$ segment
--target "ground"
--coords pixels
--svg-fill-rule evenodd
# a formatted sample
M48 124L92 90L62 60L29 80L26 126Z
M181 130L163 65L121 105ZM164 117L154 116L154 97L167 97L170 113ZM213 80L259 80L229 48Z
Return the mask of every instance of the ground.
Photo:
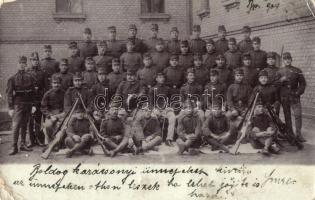
M161 145L158 152L150 152L141 156L135 156L130 154L124 155L119 155L114 158L105 157L102 153L100 146L93 147L94 149L95 155L91 156L85 155L76 155L69 159L65 158L64 152L55 153L53 152L48 160L43 160L40 156L41 152L41 148L37 147L36 146L32 152L20 152L14 156L8 156L8 152L11 146L12 137L11 132L0 132L0 163L4 164L23 163L76 163L80 162L85 163L108 163L123 164L127 163L134 164L146 164L148 163L165 164L175 163L186 164L192 163L199 164L270 164L315 165L315 134L314 136L315 125L314 120L304 120L303 129L303 134L307 140L307 141L303 150L299 151L294 147L287 145L282 151L280 155L273 155L270 157L266 157L261 154L257 153L257 150L253 150L249 144L241 145L240 150L241 154L236 156L223 153L213 152L205 146L202 150L204 153L197 156L184 155L180 156L176 154L177 148L171 148Z

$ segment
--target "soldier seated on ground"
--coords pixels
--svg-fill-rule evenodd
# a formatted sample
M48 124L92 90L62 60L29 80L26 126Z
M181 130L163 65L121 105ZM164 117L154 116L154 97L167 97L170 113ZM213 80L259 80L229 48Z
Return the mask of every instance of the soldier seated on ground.
M111 157L115 156L126 148L128 143L129 137L127 133L126 126L124 122L121 118L118 117L119 108L117 104L113 103L110 106L109 112L108 113L108 117L102 121L100 129L100 133L104 138L103 143L110 152L109 152Z
M141 109L142 109L141 115L138 116L133 123L132 130L132 135L133 141L135 145L135 154L137 154L142 153L146 151L153 150L158 151L158 147L156 147L162 143L162 132L159 121L156 117L152 115L152 108L148 103L144 103L146 104L143 104Z
M180 155L187 151L192 155L195 155L199 153L199 148L201 144L201 129L202 123L198 115L194 112L194 108L195 106L191 100L187 100L185 103L184 108L185 106L185 111L183 115L178 119L178 124L177 129L178 139L176 140L178 147L178 154Z
M74 116L72 118L69 122L67 130L66 129L67 136L65 140L65 144L69 150L67 151L66 156L68 158L72 157L72 155L76 152L80 152L84 154L94 155L91 146L93 143L93 130L89 120L84 116L84 111L81 109L77 109L75 112Z
M208 116L203 124L202 130L203 134L203 140L208 144L212 146L212 150L214 150L221 149L227 153L229 152L229 149L224 145L229 145L234 144L237 138L237 129L235 126L231 126L228 119L222 112L221 107L219 104L215 103L214 102L212 110L211 115Z
M271 152L272 153L277 154L279 153L279 148L275 145L273 145L273 141L275 137L276 133L276 129L275 125L272 121L268 114L267 115L261 101L257 101L253 118L249 127L249 140L254 149L262 149L263 156L264 155L269 156Z

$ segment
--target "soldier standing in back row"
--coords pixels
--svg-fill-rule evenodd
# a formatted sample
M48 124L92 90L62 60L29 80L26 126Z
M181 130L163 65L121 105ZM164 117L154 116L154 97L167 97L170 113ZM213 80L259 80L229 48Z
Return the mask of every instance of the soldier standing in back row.
M206 47L207 51L206 54L203 55L203 63L206 69L208 70L212 69L215 65L216 63L215 61L218 54L217 53L214 41L212 39L208 39L206 42Z
M226 38L226 29L224 25L220 25L218 28L218 38L219 38L215 43L216 51L219 53L223 54L229 49L228 46L228 40Z
M193 54L200 54L202 55L206 53L206 45L205 41L203 41L200 37L201 32L201 28L200 25L194 25L193 27L192 38L189 42L190 49Z
M107 42L108 51L109 55L110 55L115 58L119 58L123 52L124 51L122 43L116 39L116 28L115 26L111 26L106 29L108 29L109 39Z
M69 66L69 71L70 73L83 72L85 69L85 62L84 58L80 57L79 48L78 50L77 43L73 41L71 42L70 42L68 46L69 50L69 56L68 60Z
M162 38L158 38L158 36L159 28L157 24L152 24L151 27L151 36L152 34L151 38L149 38L146 42L145 40L146 47L147 45L148 52L150 52L151 53L155 51L157 41L161 39Z
M177 27L172 27L171 32L170 30L170 35L171 37L169 41L167 42L166 49L170 54L179 54L180 52L180 40L178 38L179 32Z
M130 24L129 27L128 33L129 37L127 39L127 44L128 42L128 41L132 41L134 43L135 47L134 46L134 51L141 54L145 53L147 51L147 47L146 46L141 39L137 38L137 28L135 24Z
M59 64L60 72L53 74L61 79L61 84L60 88L65 91L70 87L73 85L73 74L69 72L68 67L68 60L66 58L62 58L60 61L60 66Z
M265 67L266 69L267 62L266 64L267 58L267 53L264 51L260 49L261 43L261 39L258 37L254 37L252 41L253 43L253 50L249 52L251 56L252 60L252 66L256 68L259 71L264 69Z
M156 67L158 72L160 72L162 71L168 66L169 62L170 55L165 49L165 45L163 40L161 39L159 39L156 44L155 50L152 54L151 52L153 63Z
M236 40L235 38L229 38L228 44L229 48L229 49L224 55L226 59L227 68L230 68L228 69L233 70L237 68L241 67L242 53L237 49Z
M251 28L248 26L244 26L242 30L242 31L244 38L243 40L238 43L238 48L240 52L245 53L246 53L253 50L252 41L250 37L251 33Z
M96 64L96 67L99 68L101 67L104 68L107 74L111 72L112 71L111 64L113 57L109 55L108 54L108 48L106 42L107 41L100 41L98 45L98 51L99 55L94 57L93 58Z
M47 75L44 71L40 70L38 53L34 51L31 55L30 60L32 66L30 71L29 72L33 77L35 81L34 84L35 84L35 88L33 100L33 107L35 107L35 110L32 110L32 113L29 122L28 127L29 129L30 143L28 147L32 147L36 145L41 145L41 143L39 139L39 137L41 126L42 112L41 114L40 105L41 101L44 94L48 88L48 82Z
M92 32L90 28L85 28L84 31L83 36L85 41L81 44L80 49L80 57L84 58L85 59L87 57L93 57L97 55L98 54L98 50L96 44L91 40L92 38Z
M44 57L40 62L41 69L47 74L49 80L54 73L55 73L59 71L59 64L55 59L51 57L52 55L52 49L51 45L44 45Z
M183 72L186 72L187 69L193 66L193 60L194 62L193 56L194 55L190 53L189 45L187 40L185 40L180 42L180 48L181 54L179 55L179 59L178 64Z
M28 119L31 113L33 97L35 89L34 78L28 73L26 73L25 69L27 65L27 59L24 55L19 58L19 69L16 74L9 78L7 85L7 92L8 100L9 114L12 118L13 125L12 123L13 140L12 149L9 153L9 155L15 155L18 151L18 140L20 133L21 135L20 151L33 151L25 145L26 136L26 132Z

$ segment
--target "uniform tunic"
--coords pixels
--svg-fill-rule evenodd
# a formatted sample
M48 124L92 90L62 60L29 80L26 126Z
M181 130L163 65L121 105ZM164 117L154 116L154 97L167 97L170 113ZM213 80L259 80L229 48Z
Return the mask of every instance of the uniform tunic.
M229 122L226 116L225 115L221 115L217 117L213 115L209 115L211 116L207 117L204 123L203 128L203 132L205 135L214 134L220 136L221 134L226 132L229 131L230 127L229 126Z
M114 137L117 136L125 136L126 132L125 131L125 126L122 120L119 118L118 117L116 118L109 117L108 119L102 121L100 129L100 133L103 137L108 138Z
M166 105L164 104L168 102L163 101L168 99L166 98L170 98L171 94L171 91L169 87L164 84L157 84L149 89L149 94L151 105L154 105L154 103L161 108ZM157 97L161 96L165 98L165 99Z
M107 43L108 51L111 56L117 58L119 58L124 51L123 45L121 41L115 40L109 40L105 43Z
M87 57L93 57L98 55L98 51L97 47L95 43L91 41L84 41L80 46L80 57L84 58L85 59Z
M137 71L140 67L141 69L142 63L142 57L140 53L134 52L126 52L122 54L120 58L121 65L121 69L125 71L132 70Z
M166 48L169 53L174 54L180 54L181 50L180 52L180 40L172 39L168 41L166 45Z
M100 56L101 55L97 56L96 56L93 58L96 64L96 67L99 68L104 68L106 73L107 74L111 72L112 70L112 61L113 57L111 56L106 55Z
M88 107L91 101L91 94L88 88L84 86L79 87L81 88L73 87L69 87L65 94L64 99L64 111L67 112L72 108L72 106L78 97L79 97L78 94L81 94L83 101L86 107ZM84 108L80 100L79 101L75 110L84 110Z
M247 108L249 104L249 99L252 93L252 89L248 84L242 83L235 83L231 85L230 85L227 92L227 104L229 108L229 110L234 110L234 109L238 110L242 110Z
M232 70L236 69L237 68L241 67L242 63L242 53L239 51L234 51L228 50L224 55L226 59L227 68L231 69Z
M68 58L69 68L68 72L69 71L71 73L79 72L83 72L85 69L85 62L83 58L78 55L76 56L72 56Z
M252 41L249 37L248 39L240 41L238 44L239 51L243 53L246 53L251 51L252 49L253 51Z
M150 52L154 52L156 48L157 41L161 40L161 38L159 38L155 37L155 38L152 37L150 38L149 39L145 41L145 45L147 46L147 51Z
M193 55L191 54L180 54L179 57L179 65L184 73L185 72L186 72L187 69L193 67L194 63Z
M215 67L216 63L217 51L211 51L213 52L208 52L204 55L203 56L203 63L206 68L207 69L209 70Z
M195 82L202 86L203 87L209 80L209 73L208 69L203 66L199 66L201 67L194 67L195 73Z
M69 72L58 72L60 73L56 73L55 75L61 78L61 89L65 91L70 87L73 86L73 74Z
M111 95L115 94L118 87L120 83L124 80L126 76L125 73L119 72L115 73L117 72L112 72L108 74L107 78L109 82L109 89L110 95Z
M47 75L49 79L54 73L59 72L59 62L58 62L53 58L45 58L40 61L41 70L42 69Z
M90 123L88 119L84 118L82 119L78 119L75 117L73 117L69 122L69 124L66 131L68 136L70 137L74 135L77 135L81 137L86 134L92 133L93 131L93 130Z
M226 66L223 66L219 67L215 67L214 70L217 70L219 73L219 77L218 75L219 82L224 83L225 83L227 87L232 83L233 83L234 78L233 77L231 70L225 67Z
M98 75L97 72L93 71L94 70L88 71L87 70L82 73L83 78L83 82L89 89L95 84L98 82L98 77L97 79Z
M29 71L27 72L30 73L32 75L35 81L34 83L35 85L35 91L34 96L35 104L39 104L40 103L42 98L44 94L48 88L48 78L46 73L37 67L31 67L33 68Z
M51 89L45 93L41 102L41 110L43 114L47 117L61 113L63 111L64 101L64 97L65 91L59 88L60 89Z
M206 53L206 42L200 38L196 38L198 39L191 39L189 42L190 47L190 51L194 54L200 54L202 55Z
M151 66L149 67L145 67L141 69L138 70L137 75L138 78L140 82L140 84L148 87L152 87L154 85L155 81L155 77L157 73L155 66Z
M180 89L180 93L183 99L184 102L189 96L187 95L192 95L192 97L197 96L198 96L198 100L200 101L202 97L201 97L203 90L202 91L202 86L197 83L198 82L188 83L188 82L184 84L183 85Z
M184 73L179 67L179 66L174 67L170 66L165 69L164 68L164 73L166 77L166 85L172 88L180 88L180 87L183 83L184 77Z
M160 72L164 70L169 64L170 54L167 52L166 51L160 52L154 51L156 52L151 53L152 58L153 62L153 63L156 67L158 72Z
M216 51L219 53L224 54L227 50L228 52L229 47L228 49L228 40L225 38L221 39L218 39L215 43Z
M252 67L254 68L258 68L260 70L264 69L265 67L266 69L267 63L267 53L265 51L259 50L257 51L254 50L250 51L250 54L252 62Z

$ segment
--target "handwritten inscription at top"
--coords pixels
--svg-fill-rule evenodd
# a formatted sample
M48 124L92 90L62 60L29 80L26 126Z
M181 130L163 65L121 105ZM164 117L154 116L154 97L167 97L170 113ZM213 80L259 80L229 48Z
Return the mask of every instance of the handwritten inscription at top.
M248 0L247 9L248 9L247 12L249 14L253 11L264 8L264 10L265 8L267 13L271 10L275 10L279 8L280 4L279 2L275 2L275 0Z

